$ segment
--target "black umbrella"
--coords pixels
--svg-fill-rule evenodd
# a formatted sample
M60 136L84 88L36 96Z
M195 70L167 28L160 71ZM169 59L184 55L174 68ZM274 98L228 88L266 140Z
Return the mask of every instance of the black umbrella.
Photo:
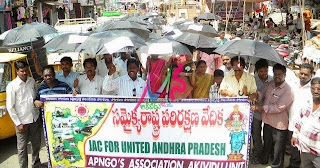
M47 24L43 23L32 23L28 24L25 24L19 27L13 29L9 31L5 38L3 42L3 45L7 45L18 42L30 40L33 38L43 37L45 35L56 33L57 33L57 30L51 26Z
M145 21L137 17L129 17L124 20L122 21L128 21L138 23L144 25L146 25L149 24Z
M143 39L131 32L126 30L112 30L114 31L109 31L91 34L76 50L76 51L80 51L84 53L95 55L110 54L117 52L124 49L125 48L138 48L142 46L146 45Z
M197 20L221 20L221 17L213 13L202 13L204 14L200 14L197 18Z
M219 36L218 33L212 26L200 24L190 24L186 25L182 24L182 25L175 26L183 32L199 33L200 34L211 37L215 37Z
M178 36L175 40L182 43L192 46L196 48L217 48L217 42L215 38L213 38L200 34L191 33L187 32L183 32L182 35Z
M283 64L281 65L286 65L285 61L283 59L272 47L265 43L253 40L245 39L241 39L243 40L234 40L226 43L218 47L214 52L218 53L221 55L232 56L230 57L236 56L240 56L245 58L250 59L251 63L255 62L259 59L262 58L273 62Z
M161 20L158 18L152 18L149 22L153 24L160 25L164 25L165 23Z
M168 39L164 37L159 39L154 39L147 42L147 46L143 46L138 50L142 53L151 54L158 54L177 55L191 55L191 53L189 49L184 45L178 42L171 39Z
M90 34L91 33L65 33L67 34L62 34L50 40L47 44L42 47L47 48L57 51L68 52L74 52L78 46L86 40Z
M102 25L97 28L97 32L101 32L111 30L129 30L138 35L144 39L148 39L150 31L144 26L140 24L134 22L126 21L118 21L114 22L108 23Z

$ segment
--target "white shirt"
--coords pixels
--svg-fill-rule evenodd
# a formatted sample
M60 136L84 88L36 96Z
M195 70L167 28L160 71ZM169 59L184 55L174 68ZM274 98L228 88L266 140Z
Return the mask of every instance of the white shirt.
M211 23L213 28L217 31L218 31L218 21L216 20Z
M297 18L296 23L296 28L298 29L302 29L302 25L301 18Z
M106 65L105 62L105 60L103 59L97 62L97 66L96 73L100 76L104 78L109 72L109 70ZM125 72L122 66L123 65L117 64L119 63L114 63L114 64L116 68L116 70L115 75L119 76L123 76L124 75L128 73L126 72Z
M120 56L114 59L114 63L117 64L121 65L125 74L127 74L127 60L128 62L127 58L125 61L122 60Z
M214 83L214 85L211 85L209 93L209 98L212 99L221 98L222 97L219 91L219 88L217 84L218 83Z
M169 25L173 25L173 24L176 20L176 18L174 17L169 17L167 21Z
M223 71L225 76L231 72L233 72L233 71L232 67L230 70L227 69L225 65L222 65L219 69Z
M80 94L87 95L102 95L102 90L103 78L101 76L97 75L92 79L92 81L89 80L86 74L84 75L80 75L78 78L79 82L77 87L76 88L77 92L80 92Z
M118 96L135 97L141 97L144 90L146 86L146 82L140 78L139 77L134 81L128 76L130 75L121 76L123 77L114 78L113 75L109 76L110 75L106 75L104 81L103 89L108 92L112 91L116 91Z
M294 131L296 122L299 117L298 115L300 114L300 109L302 105L301 103L308 99L308 98L312 97L311 90L311 84L309 81L309 83L305 85L302 87L300 87L300 84L290 88L292 89L292 90L294 94L294 100L290 109L289 114L289 124L288 128L290 131Z
M9 83L6 89L6 104L8 112L12 120L17 127L21 124L29 124L35 122L39 117L39 111L35 108L34 104L34 100L36 96L36 89L35 80L32 78L28 77L26 82L24 82L18 77L17 76L14 80Z

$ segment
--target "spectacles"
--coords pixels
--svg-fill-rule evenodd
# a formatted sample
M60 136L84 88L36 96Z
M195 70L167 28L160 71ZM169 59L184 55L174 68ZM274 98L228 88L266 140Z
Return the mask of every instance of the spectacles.
M320 88L317 88L311 87L311 90L314 91L320 91Z
M135 88L131 91L133 91L133 97L136 97L136 88Z

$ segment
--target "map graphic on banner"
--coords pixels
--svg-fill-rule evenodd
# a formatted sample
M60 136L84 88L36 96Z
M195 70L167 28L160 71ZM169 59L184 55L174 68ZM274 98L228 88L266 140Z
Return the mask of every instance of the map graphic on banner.
M210 100L185 100L173 103L157 102L151 102L146 98L136 111L133 110L139 99L129 98L85 97L60 96L45 96L40 98L45 102L44 109L44 120L49 158L49 162L53 168L72 167L113 167L134 168L143 167L162 168L181 167L192 168L196 167L211 168L243 168L248 167L248 149L251 115L250 106L246 98L229 98Z

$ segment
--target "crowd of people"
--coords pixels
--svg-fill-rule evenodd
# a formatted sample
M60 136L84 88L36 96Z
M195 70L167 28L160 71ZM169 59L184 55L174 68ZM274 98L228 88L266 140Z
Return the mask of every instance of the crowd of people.
M218 69L214 69L213 74L207 73L207 61L201 60L194 62L191 55L185 56L185 62L172 57L169 61L161 59L156 55L148 57L146 69L141 70L141 62L127 54L122 54L118 59L109 54L105 54L103 58L97 62L96 58L88 58L82 63L86 74L80 75L72 71L73 64L71 57L62 57L61 62L61 71L55 71L53 67L49 65L42 68L43 83L37 90L35 80L29 76L29 65L21 60L15 63L18 77L7 86L7 109L16 127L18 143L19 162L21 167L26 167L27 161L27 152L26 148L29 136L31 137L32 151L32 166L40 163L39 157L41 125L38 108L43 107L43 103L40 99L41 95L63 94L102 95L129 97L141 97L148 81L141 78L143 72L148 72L148 76L152 93L158 93L160 98L164 98L167 93L161 86L168 73L167 69L172 68L172 72L179 70L179 66L184 66L178 76L186 83L186 90L180 93L175 93L177 102L180 99L197 99L248 96L253 103L250 110L254 111L252 127L253 152L251 156L253 164L267 164L271 157L271 167L283 167L286 145L291 139L291 152L290 167L304 167L308 168L312 165L318 168L320 164L319 160L320 148L319 140L320 118L320 77L313 78L314 70L311 64L303 64L300 69L299 76L300 82L291 82L296 79L288 79L290 83L286 82L289 69L282 65L276 63L271 69L267 60L261 59L255 63L255 72L252 76L246 68L245 60L240 57L234 57L222 56L223 65ZM182 86L179 82L171 80L171 84Z
M193 55L171 56L169 60L161 58L157 55L149 55L144 66L136 55L128 52L120 52L117 57L111 54L104 54L102 59L88 58L83 61L84 74L78 74L72 71L73 63L71 57L63 57L60 61L62 71L57 71L50 65L42 68L41 73L44 82L38 88L34 79L29 76L29 66L27 62L17 60L15 67L18 76L8 84L6 91L7 95L7 109L16 127L17 143L19 162L20 167L24 168L28 165L27 146L30 137L32 148L32 165L37 167L40 163L39 154L42 124L38 108L43 108L44 103L40 99L40 95L68 94L73 95L101 95L140 98L148 87L147 99L153 93L159 98L165 98L169 101L178 101L182 99L210 99L247 96L248 100L252 103L251 108L253 112L252 129L253 151L251 155L251 164L267 164L271 160L271 168L282 168L284 164L284 155L288 150L291 155L289 168L297 168L301 166L305 168L320 167L320 77L313 77L314 69L312 65L306 63L301 65L298 78L293 71L280 64L276 64L271 67L266 59L260 59L254 65L254 73L249 70L248 65L242 57L236 57L222 56L194 50ZM217 38L217 45L222 45L229 41L243 39L246 34L242 31L235 31L231 33L231 37L227 39L224 32L220 32ZM185 91L174 91L174 100L170 99L169 94L172 87L186 85ZM182 79L183 83L170 77L170 87L164 84L170 73L177 74L177 78ZM263 26L260 19L250 24L252 29L257 29ZM266 23L268 27L276 26L271 18ZM288 26L292 25L292 15L288 20ZM173 19L169 18L167 22L174 23ZM263 41L267 43L268 39L264 37ZM301 31L298 25L297 32Z

